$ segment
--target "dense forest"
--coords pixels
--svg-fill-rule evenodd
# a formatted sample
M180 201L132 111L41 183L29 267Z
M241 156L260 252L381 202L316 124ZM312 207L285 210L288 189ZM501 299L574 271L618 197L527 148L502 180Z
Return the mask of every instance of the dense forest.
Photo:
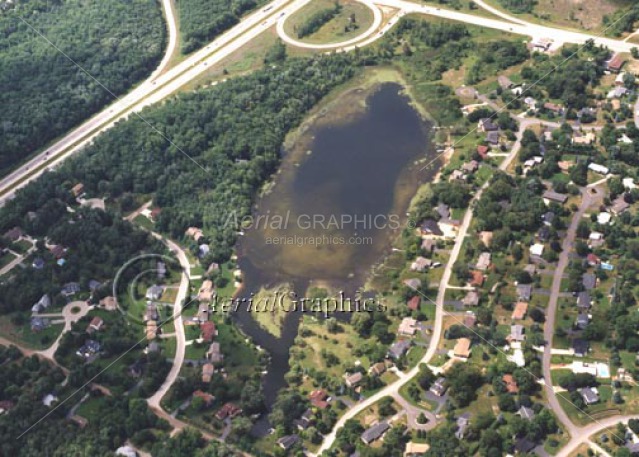
M241 216L249 213L254 193L276 169L280 158L279 149L285 134L300 122L304 114L334 87L350 78L354 73L355 67L351 56L328 56L310 60L292 60L280 68L265 70L200 92L178 96L162 106L149 109L145 114L145 119L161 130L172 142L168 143L138 118L122 123L99 138L80 156L22 191L0 214L0 225L9 228L22 220L27 211L36 211L65 189L65 184L83 180L87 193L118 197L126 193L145 194L155 193L155 203L163 209L157 224L159 229L181 239L188 226L203 226L211 242L211 258L219 260L229 258L238 228L226 223L232 210Z
M114 98L109 91L118 96L152 72L161 59L165 40L165 31L160 7L156 0L103 0L98 2L83 0L18 1L14 7L0 12L0 115L0 173L4 173L38 149L92 115Z
M238 23L242 15L265 3L265 0L178 0L177 3L182 39L181 51L185 54L195 51L214 38Z

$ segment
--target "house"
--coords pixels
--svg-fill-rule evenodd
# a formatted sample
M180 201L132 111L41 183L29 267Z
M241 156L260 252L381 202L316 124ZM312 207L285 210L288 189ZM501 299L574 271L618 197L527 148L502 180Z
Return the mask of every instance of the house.
M104 322L102 318L98 316L94 316L88 325L86 329L86 333L92 334L93 332L101 330L101 329L104 324Z
M498 126L492 122L493 121L489 118L483 118L479 120L478 125L478 129L482 132L484 133L496 131L498 130Z
M156 264L156 271L158 279L162 280L166 277L167 269L166 270L166 265L163 261L158 261Z
M80 196L84 193L84 186L82 183L78 183L72 187L71 191L74 196L76 198Z
M571 139L571 142L576 145L590 145L596 141L596 136L593 132L589 132L585 134L581 134L580 132L575 132Z
M518 284L516 288L518 297L520 301L522 301L529 302L531 298L532 294L532 285L530 284Z
M381 376L385 371L386 373L386 364L383 362L379 362L377 363L372 365L369 371L372 375L377 376Z
M626 62L625 58L620 54L614 54L610 60L606 63L606 66L608 70L614 73L619 73L623 67Z
M218 334L215 323L211 321L201 322L200 326L201 334L201 338L206 342L212 342L214 338Z
M150 341L151 340L155 339L157 336L158 329L157 322L154 320L150 320L146 322L146 339Z
M580 393L586 405L591 405L599 402L599 396L598 392L596 388L587 387L580 389Z
M511 325L511 330L510 334L507 338L511 343L514 342L521 342L525 340L525 330L524 326L517 324L513 325Z
M234 404L229 402L229 403L224 404L216 414L216 418L220 420L224 420L228 418L233 418L242 413L242 409L238 407Z
M293 435L287 435L282 437L277 440L277 443L282 449L287 450L291 449L295 444L299 442L299 436L295 434L291 434Z
M206 363L202 365L202 376L201 378L203 383L209 383L211 380L214 373L214 365L210 363Z
M586 310L590 308L592 304L592 300L590 295L588 291L582 291L578 293L577 298L577 307L581 309Z
M88 339L90 340L86 340L83 346L79 348L75 355L77 355L84 358L88 358L100 352L101 348L100 343L94 340Z
M603 211L605 212L600 212L597 216L597 223L601 225L605 225L609 224L612 219L612 215L610 213Z
M411 264L410 269L413 271L422 272L427 269L431 267L432 263L433 262L429 259L425 258L421 256L418 256Z
M50 393L46 395L43 397L42 404L50 408L53 403L58 401L58 397L54 394Z
M408 350L412 344L411 340L401 340L396 342L389 348L388 355L392 358L396 360L400 359Z
M502 377L502 382L503 380L507 392L512 394L516 394L520 391L519 390L517 383L512 374L504 374Z
M476 150L479 156L484 160L488 157L488 153L490 149L488 146L484 145L479 145Z
M220 343L218 342L212 342L206 354L206 358L215 364L222 362L224 357L221 352Z
M163 293L163 289L161 286L157 285L153 285L147 289L146 294L145 296L147 300L155 301L160 299Z
M479 256L478 261L475 267L478 270L483 271L487 270L490 265L491 261L491 253L489 252L482 252Z
M574 166L574 162L572 161L560 161L556 164L558 164L560 170L564 173L568 173L573 166Z
M468 180L468 176L465 174L460 170L453 170L449 178L449 182L460 181L466 182Z
M616 216L618 216L625 212L630 206L630 204L626 202L623 195L621 195L614 200L610 208L611 212Z
M492 131L487 133L486 138L486 142L487 142L492 145L498 145L500 141L500 136L499 132L495 131Z
M592 231L589 235L589 246L592 247L599 247L604 245L605 243L605 238L603 233L596 231Z
M24 232L19 227L15 227L5 232L4 237L5 238L12 242L16 242L24 236Z
M420 288L422 284L420 279L416 278L410 278L412 279L407 279L403 281L404 284L411 289L416 290Z
M63 286L61 290L61 294L67 297L73 296L81 290L80 284L76 282L69 282Z
M398 335L413 336L419 328L417 328L418 322L414 319L409 317L405 317L400 324L398 330Z
M479 167L479 163L475 160L470 160L472 161L463 164L461 168L462 171L468 174L471 174L477 171Z
M301 431L305 430L312 425L313 421L313 413L311 409L309 408L301 415L299 419L297 419L292 423Z
M609 172L609 168L605 167L605 166L594 163L591 163L588 165L588 169L596 173L603 175L607 175Z
M622 86L617 86L608 92L607 97L607 99L617 99L621 98L629 93L628 89Z
M439 237L443 236L443 233L437 222L433 219L428 219L423 221L420 227L421 234L427 236L425 235L430 235Z
M436 245L436 241L431 239L423 239L421 245L421 249L427 253L431 253L435 251Z
M517 453L526 455L530 454L537 445L533 442L524 437L525 438L520 438L516 440L514 446Z
M629 177L625 177L627 178L623 178L622 182L625 189L628 190L632 190L638 187L634 182L634 179Z
M375 441L383 436L390 427L388 423L383 421L376 424L363 432L361 436L361 440L367 445Z
M44 259L40 257L36 257L33 261L32 263L32 267L37 270L40 270L44 268L45 264L45 263Z
M453 350L453 355L460 358L466 359L470 357L471 351L471 347L472 341L468 338L458 338L456 342L455 346Z
M215 399L215 398L212 394L204 392L200 390L197 390L193 392L192 396L195 398L200 398L203 400L206 407L210 407L213 403Z
M465 431L470 424L470 420L471 416L470 413L465 413L458 417L456 422L457 428L455 435L458 439L463 439L465 435Z
M429 390L431 392L435 395L439 397L443 396L445 393L447 389L447 385L446 380L444 377L439 377L431 386Z
M186 231L186 236L193 238L195 241L199 241L199 239L203 237L203 232L200 228L196 227L189 227Z
M588 314L584 313L579 313L577 317L576 322L575 324L578 329L583 330L588 326L590 319Z
M553 112L557 114L561 114L563 111L563 107L554 103L549 102L545 102L543 106L544 109Z
M470 272L470 274L471 278L469 282L469 285L473 287L480 287L484 284L485 278L484 274L479 271L475 270L474 270Z
M311 392L308 396L311 405L322 410L327 408L329 404L329 398L328 393L324 390L315 390Z
M199 259L203 259L210 251L210 246L207 244L200 244L198 248L198 253L197 255Z
M527 302L517 302L515 305L511 318L513 320L521 320L525 318L527 312L528 304Z
M0 415L4 414L4 413L9 411L15 407L15 403L13 401L7 400L1 400L0 403Z
M601 262L600 258L596 255L592 253L591 253L587 255L586 259L589 266L597 266L602 263Z
M115 452L116 456L129 457L138 457L138 455L137 451L130 446L121 446Z
M440 219L449 219L450 217L450 209L448 205L441 203L435 208L435 210L438 214L440 217Z
M198 320L202 323L208 321L209 317L209 307L208 303L199 303L198 308L197 316Z
M345 382L347 386L347 387L352 388L359 386L363 379L363 375L361 372L357 372L350 375L347 374L345 377Z
M468 328L472 328L475 326L477 319L476 315L473 312L469 311L465 313L463 320L463 325Z
M583 357L588 354L589 348L589 344L587 340L579 338L575 338L572 342L572 348L574 351L575 356L582 357Z
M44 294L37 303L32 306L31 311L34 313L39 313L47 309L51 304L51 300L48 294Z
M523 269L523 271L527 272L531 277L535 275L537 271L537 269L535 265L533 264L527 264Z
M30 323L30 327L32 332L38 332L43 330L49 327L50 323L49 319L40 317L32 317Z
M549 240L551 235L551 231L549 227L546 225L542 225L539 230L538 230L536 235L539 241L544 242L548 241Z
M597 287L597 277L593 274L589 273L585 273L582 277L582 283L586 291L587 290L591 290Z
M471 290L466 293L466 295L462 300L462 304L465 306L479 306L480 296L477 290Z
M61 245L53 245L47 248L49 249L49 250L52 255L57 259L58 259L62 258L67 251L67 250L68 249Z
M137 379L137 378L141 377L144 372L144 371L146 364L146 359L144 358L140 358L136 360L132 364L128 366L128 374L132 377Z
M523 406L521 406L517 413L521 418L530 421L534 419L535 414L533 409Z
M145 313L143 319L145 322L151 320L157 321L159 318L158 310L157 309L157 305L154 303L148 303L146 306Z
M212 280L205 280L199 290L198 295L198 300L201 302L210 302L212 299L215 292Z
M536 51L545 52L549 50L554 40L550 38L546 38L542 37L541 38L537 38L533 40L530 44L532 48Z
M411 311L416 311L419 309L421 302L421 298L418 296L414 296L408 300L407 305L408 309L413 310Z
M491 231L481 231L479 234L479 239L486 247L490 247L492 243L493 237L493 232Z
M559 193L552 190L546 190L542 195L543 199L547 206L550 202L555 202L560 204L564 204L567 201L568 197L566 194Z
M113 311L117 310L117 302L114 296L108 296L100 300L99 305L103 308L108 311Z
M546 225L551 227L556 217L555 213L551 211L548 211L542 215L542 222Z

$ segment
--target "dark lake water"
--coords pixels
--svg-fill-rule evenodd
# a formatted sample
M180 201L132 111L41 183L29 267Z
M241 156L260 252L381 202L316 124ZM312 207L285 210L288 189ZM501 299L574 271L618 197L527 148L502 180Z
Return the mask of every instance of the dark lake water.
M344 290L347 296L361 287L370 268L390 249L390 242L401 230L406 218L406 210L419 185L432 179L436 170L419 171L418 161L435 155L430 139L432 125L421 118L397 84L384 83L369 94L349 92L297 140L295 146L285 152L282 167L271 190L258 200L254 223L238 245L239 263L244 275L244 287L239 296L247 296L261 288L289 282L299 296L303 296L310 283L328 285L334 290ZM275 338L256 324L248 313L238 313L237 319L242 329L271 354L271 363L264 378L264 388L268 406L272 404L279 390L286 385L284 376L288 370L289 349L297 333L300 313L291 313L287 318L280 338ZM348 111L356 103L362 103L365 96L366 108L337 122L333 113ZM263 433L269 426L264 419L256 427L255 433Z

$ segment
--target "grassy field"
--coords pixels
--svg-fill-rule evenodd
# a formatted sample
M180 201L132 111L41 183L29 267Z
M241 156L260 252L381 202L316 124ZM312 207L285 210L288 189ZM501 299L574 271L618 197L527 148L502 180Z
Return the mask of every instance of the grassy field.
M63 324L58 324L52 325L45 329L39 332L31 332L30 323L28 319L23 325L15 325L11 320L10 315L2 315L0 318L0 334L5 338L25 347L38 350L46 349L55 341L60 334L63 328Z
M366 6L361 3L350 0L340 0L341 11L332 19L325 24L316 32L308 36L301 39L300 41L311 43L334 43L348 40L358 36L367 30L373 24L373 12ZM315 0L293 14L285 23L284 27L287 34L296 40L298 36L296 30L310 18L314 14L325 9L333 8L334 4L334 0ZM351 17L355 18L354 24L351 24Z
M558 26L567 29L595 32L604 32L603 20L606 15L610 15L619 9L633 4L632 0L538 0L532 14L514 14L505 9L499 0L484 0L490 5L519 18L536 23Z

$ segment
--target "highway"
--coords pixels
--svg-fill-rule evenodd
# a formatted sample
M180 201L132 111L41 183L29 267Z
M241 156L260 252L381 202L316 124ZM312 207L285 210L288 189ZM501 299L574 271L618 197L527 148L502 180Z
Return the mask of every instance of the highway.
M165 71L176 44L177 31L174 12L169 0L162 0L169 31L169 44L161 64L151 76L127 95L118 99L112 104L10 174L0 180L0 206L15 195L15 191L37 177L48 169L56 167L64 160L88 144L98 135L132 114L138 113L145 107L165 99L210 68L258 36L267 29L276 25L278 32L286 41L295 40L285 34L281 23L289 16L312 0L276 0L245 18L237 25L171 69ZM370 44L382 37L404 14L415 13L457 21L537 38L549 37L555 40L555 46L565 42L584 43L591 38L615 51L629 52L635 45L621 40L617 40L528 23L507 16L510 21L487 18L414 3L403 0L365 0L365 4L385 7L395 9L399 12L378 30L371 27L359 37L342 43L314 46L320 50L333 49L339 51L347 51Z

